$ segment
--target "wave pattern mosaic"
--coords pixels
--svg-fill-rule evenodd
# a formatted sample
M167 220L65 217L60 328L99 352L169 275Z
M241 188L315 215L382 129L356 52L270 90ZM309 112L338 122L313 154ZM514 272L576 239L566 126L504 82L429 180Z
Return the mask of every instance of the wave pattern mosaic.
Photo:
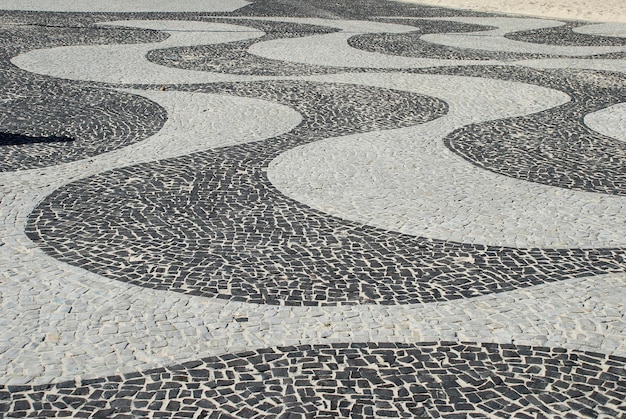
M625 414L626 296L626 42L620 24L597 27L587 23L505 16L378 0L363 0L350 5L321 1L184 1L170 9L166 5L43 1L38 7L0 0L0 317L8 321L0 345L0 409L5 416L146 417L401 417L409 415L431 417L618 417Z

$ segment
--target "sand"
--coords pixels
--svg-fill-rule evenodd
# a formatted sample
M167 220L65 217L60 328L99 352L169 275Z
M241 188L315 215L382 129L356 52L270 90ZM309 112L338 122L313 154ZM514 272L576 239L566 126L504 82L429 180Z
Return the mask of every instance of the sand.
M397 0L399 1L453 8L491 12L552 18L557 18L598 22L621 22L626 23L626 0L528 0L524 1L514 0Z

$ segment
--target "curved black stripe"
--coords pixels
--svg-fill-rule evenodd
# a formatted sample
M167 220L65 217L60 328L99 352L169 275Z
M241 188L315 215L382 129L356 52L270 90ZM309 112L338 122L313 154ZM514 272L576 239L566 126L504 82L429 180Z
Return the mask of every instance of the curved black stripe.
M533 43L554 45L567 46L626 46L626 38L611 37L605 36L584 34L575 32L571 30L584 25L581 23L570 23L558 27L546 28L528 31L522 31L505 34L505 37L514 40Z
M268 76L280 76L326 74L332 74L347 70L341 68L310 65L280 61L254 55L247 52L248 48L255 43L277 39L319 35L339 31L332 28L301 24L240 19L216 19L218 22L241 25L255 28L266 32L265 36L256 39L220 44L170 48L150 51L147 55L148 60L157 64L176 68L200 71L209 71L221 73Z
M71 410L79 417L111 417L128 414L138 417L181 417L185 415L210 414L214 417L251 417L255 416L290 417L439 417L453 412L460 415L540 417L619 416L626 410L626 358L555 348L529 346L448 342L407 344L405 343L360 343L305 345L262 349L201 359L167 367L109 377L39 386L0 386L0 411L15 417L34 414L40 417L58 417Z
M75 161L117 149L142 140L157 132L167 119L165 110L153 102L141 97L102 88L91 83L63 80L34 74L18 69L9 62L11 58L21 53L38 48L47 48L62 45L76 45L112 43L150 42L163 39L164 35L151 31L140 31L104 28L88 26L96 17L76 17L76 21L64 20L57 22L58 14L51 14L46 21L47 14L14 14L24 19L24 24L3 28L0 39L0 172L37 168ZM55 138L67 138L73 141L48 141Z
M583 121L586 115L619 103L626 101L626 81L622 74L587 70L537 70L509 67L469 68L437 69L436 73L489 77L535 84L567 93L573 99L564 105L532 115L485 122L464 127L447 136L445 143L453 151L479 167L501 174L519 179L563 188L621 196L626 195L626 143L600 134L588 128Z
M515 249L448 242L404 235L341 220L311 209L283 195L268 182L264 169L275 157L287 149L319 139L375 129L393 128L430 120L446 112L442 102L414 94L360 86L287 82L267 82L212 86L191 86L190 90L248 95L278 101L293 107L303 115L305 121L293 131L274 139L119 169L67 185L44 200L30 216L26 234L54 257L107 277L151 288L255 303L301 305L372 304L400 304L451 300L510 290L563 279L623 271L626 266L624 249L570 250ZM124 182L132 177L135 183Z

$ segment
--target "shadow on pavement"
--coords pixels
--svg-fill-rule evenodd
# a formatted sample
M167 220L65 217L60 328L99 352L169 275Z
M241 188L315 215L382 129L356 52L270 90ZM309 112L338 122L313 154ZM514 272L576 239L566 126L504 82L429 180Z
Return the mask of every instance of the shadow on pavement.
M65 136L31 136L19 134L0 132L0 146L21 145L40 143L58 143L71 142L75 141L73 138Z

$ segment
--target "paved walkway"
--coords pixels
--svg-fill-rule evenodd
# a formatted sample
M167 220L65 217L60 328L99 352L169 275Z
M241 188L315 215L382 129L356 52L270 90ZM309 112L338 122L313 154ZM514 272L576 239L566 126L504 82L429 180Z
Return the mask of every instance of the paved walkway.
M518 417L624 417L626 409L626 26L500 16L376 0L354 2L306 1L39 1L0 0L0 35L0 411L8 417Z

